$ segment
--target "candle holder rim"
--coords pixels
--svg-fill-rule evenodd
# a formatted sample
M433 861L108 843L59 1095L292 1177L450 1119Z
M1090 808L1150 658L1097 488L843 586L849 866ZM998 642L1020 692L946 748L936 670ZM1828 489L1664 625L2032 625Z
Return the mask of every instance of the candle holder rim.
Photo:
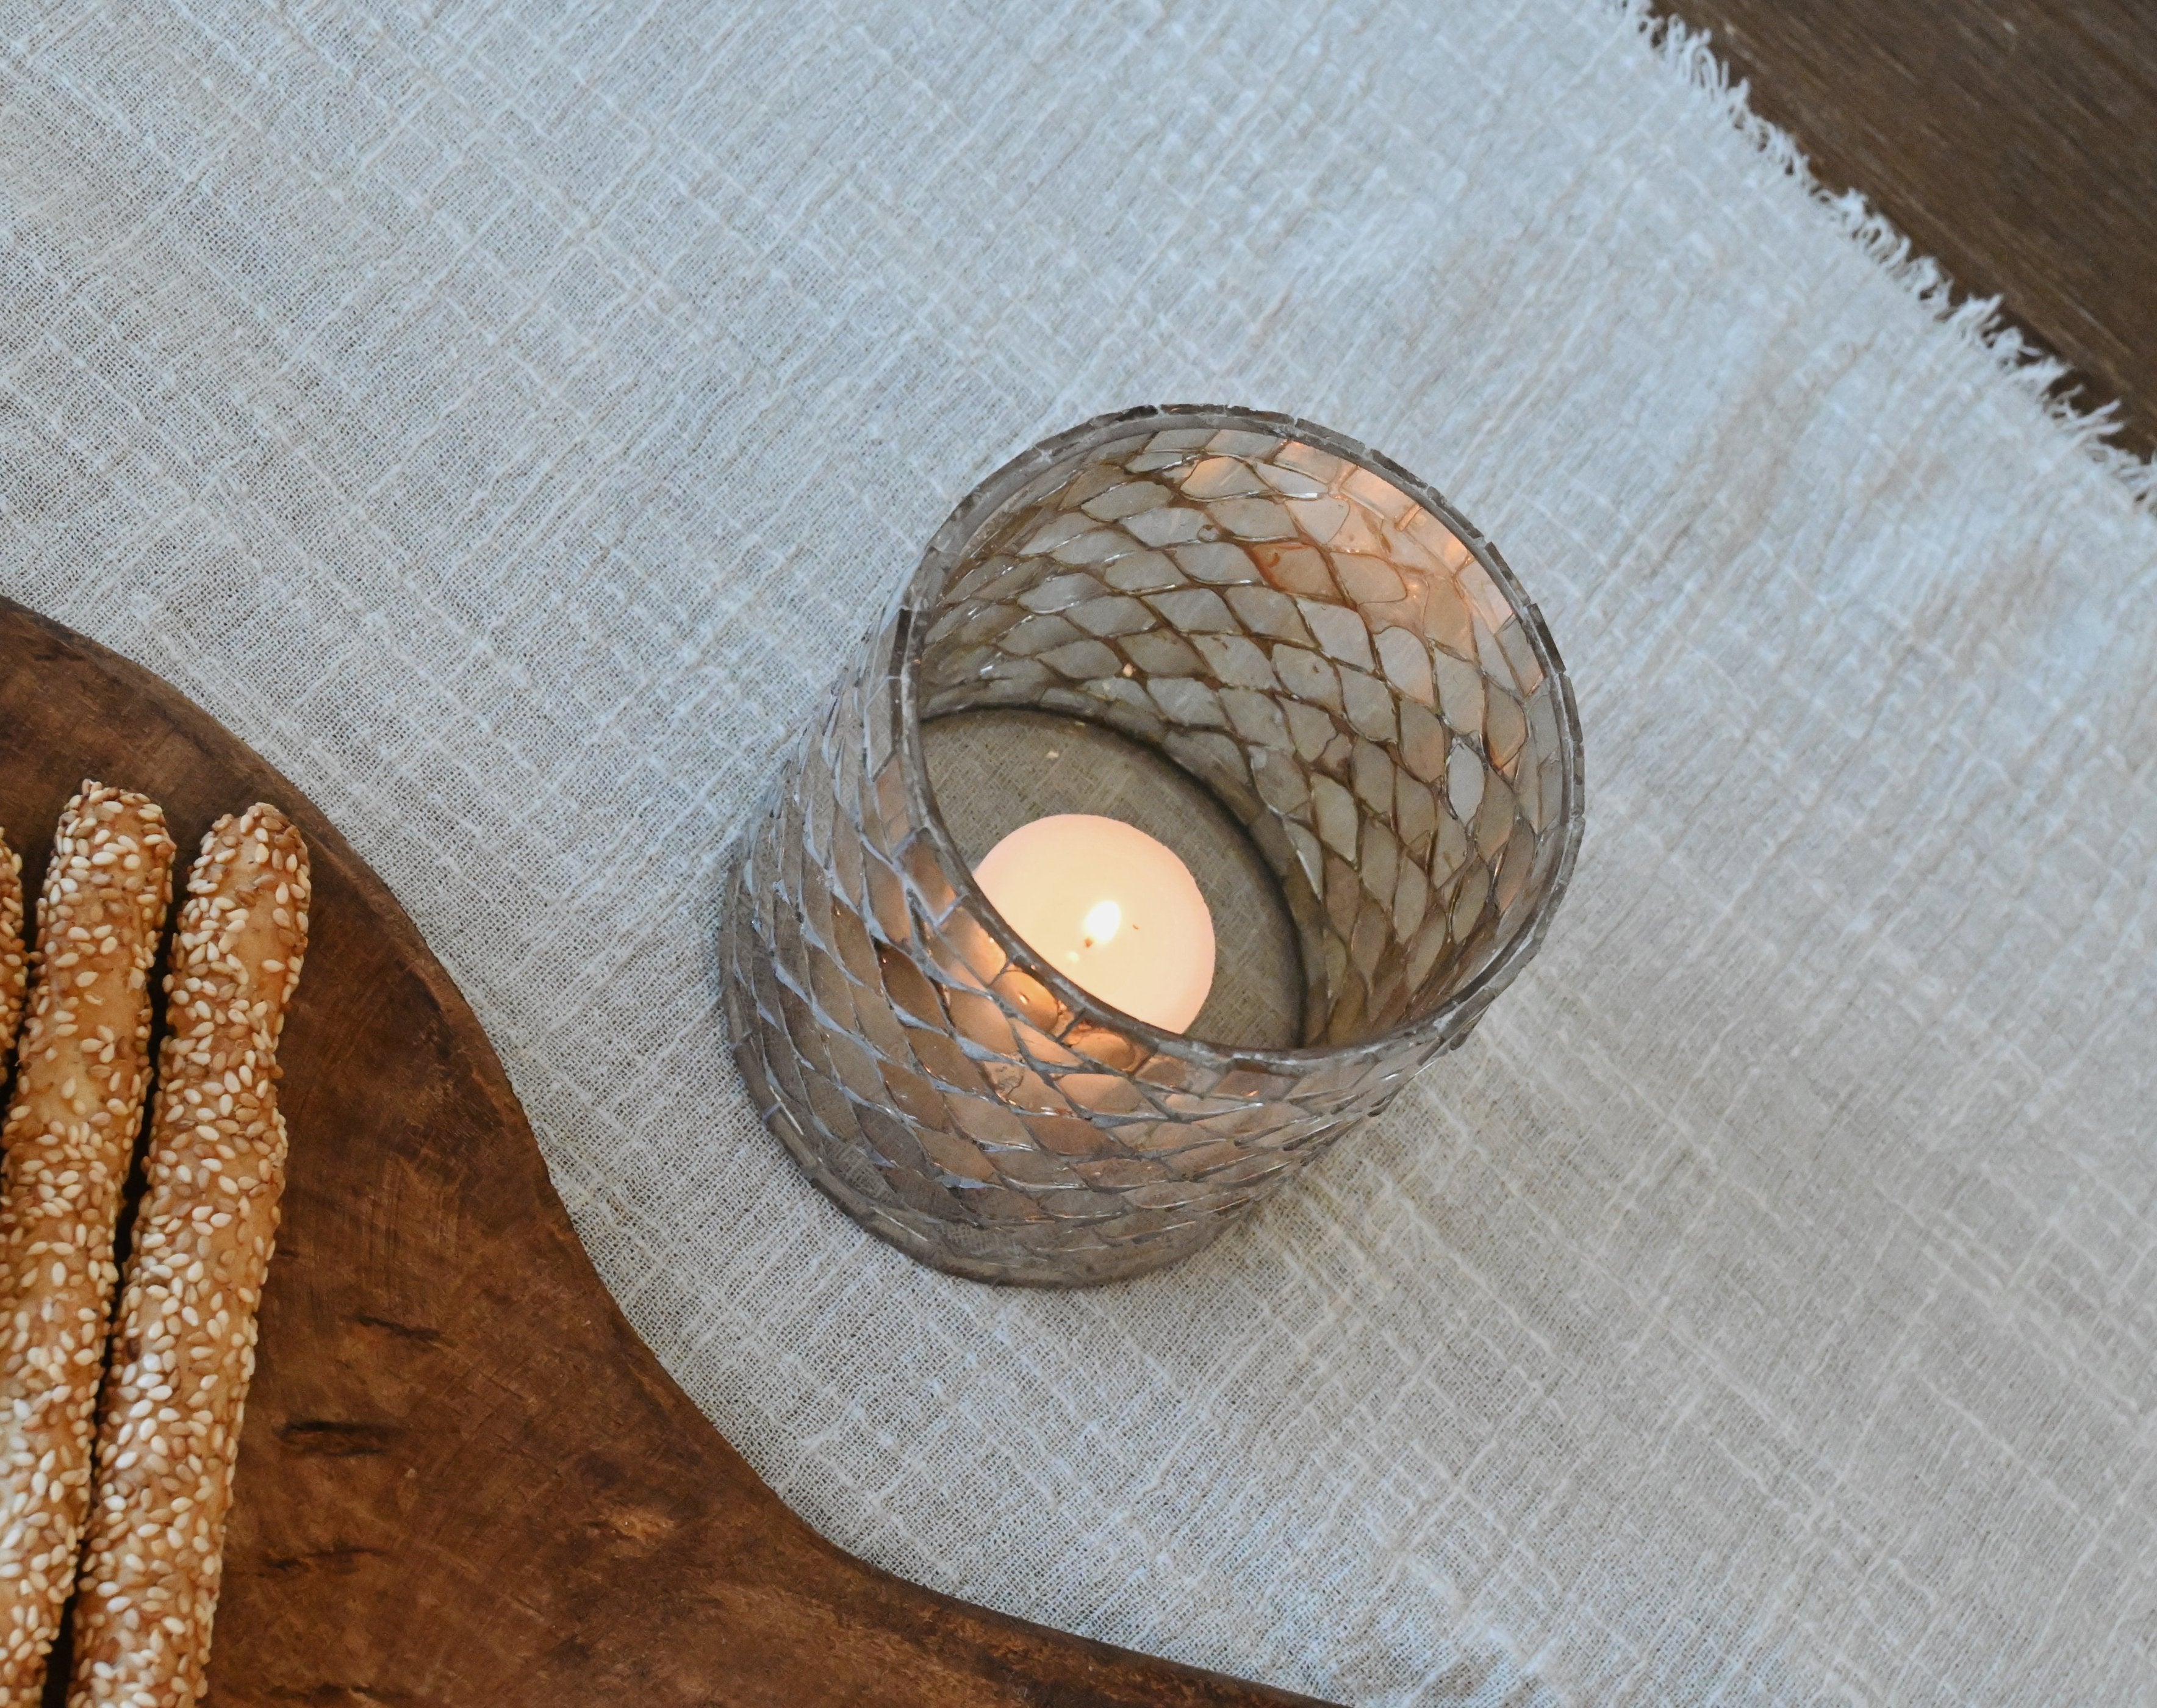
M1153 1050L1216 1071L1254 1068L1290 1072L1387 1053L1417 1033L1441 1039L1538 949L1571 880L1584 826L1584 775L1579 723L1570 677L1542 614L1496 548L1435 488L1390 458L1341 433L1292 414L1231 405L1158 404L1104 413L1032 445L992 471L961 499L933 536L899 597L890 661L902 775L910 810L939 853L951 885L1006 957L1085 1020L1142 1042ZM917 668L928 625L922 620L983 525L1038 475L1075 449L1140 432L1180 426L1264 431L1305 442L1382 476L1444 522L1497 584L1512 605L1538 661L1557 687L1557 738L1564 759L1558 818L1562 839L1548 881L1524 927L1483 968L1429 1013L1355 1043L1270 1049L1223 1046L1190 1034L1171 1032L1120 1011L1071 981L1019 938L981 891L944 821L931 788L923 737Z

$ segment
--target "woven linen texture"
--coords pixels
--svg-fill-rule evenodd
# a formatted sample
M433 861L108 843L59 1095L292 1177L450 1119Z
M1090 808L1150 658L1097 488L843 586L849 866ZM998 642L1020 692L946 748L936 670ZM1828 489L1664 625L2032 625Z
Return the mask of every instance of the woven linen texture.
M2157 529L1966 332L1938 323L1618 12L1585 3L1124 5L90 4L0 4L0 588L160 671L296 778L390 882L490 1027L598 1267L674 1374L790 1502L837 1541L934 1586L1114 1640L1363 1703L2157 1701ZM833 1211L750 1118L718 1022L722 859L780 749L958 496L1018 448L1104 409L1167 399L1292 409L1377 447L1433 481L1497 542L1549 619L1578 690L1591 813L1576 882L1543 951L1465 1047L1217 1247L1162 1276L1084 1295L996 1292L919 1268Z

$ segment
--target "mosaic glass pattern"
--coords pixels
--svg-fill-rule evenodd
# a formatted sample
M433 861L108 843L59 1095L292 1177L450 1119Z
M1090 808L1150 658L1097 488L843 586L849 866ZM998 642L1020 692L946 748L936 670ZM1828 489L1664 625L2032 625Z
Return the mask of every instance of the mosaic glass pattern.
M1244 410L1171 407L1106 417L1045 442L989 478L940 531L896 606L803 733L734 872L724 942L728 1011L738 1060L763 1117L814 1181L869 1229L934 1266L989 1281L1076 1286L1144 1273L1190 1254L1393 1093L1432 1057L1457 1045L1532 952L1568 879L1583 821L1579 734L1569 684L1541 618L1493 549L1429 488L1382 458L1310 423ZM1301 1048L1252 1052L1159 1031L1088 996L1027 949L981 897L935 809L920 748L923 721L982 707L1027 707L1088 718L1154 747L1210 790L1243 826L1278 882L1298 934L1304 988Z

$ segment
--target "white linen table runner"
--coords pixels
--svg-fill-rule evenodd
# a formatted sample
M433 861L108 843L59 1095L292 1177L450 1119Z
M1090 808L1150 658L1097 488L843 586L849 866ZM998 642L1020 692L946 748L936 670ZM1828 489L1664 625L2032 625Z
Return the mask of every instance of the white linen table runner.
M395 889L489 1027L599 1269L669 1368L783 1496L837 1542L936 1587L1109 1640L1359 1703L2157 1702L2157 527L1961 320L1944 323L1629 13L1579 0L1054 4L176 3L0 3L0 590L140 660L198 700L309 791ZM1068 1297L990 1290L919 1269L839 1217L755 1124L725 1053L713 946L722 862L784 738L958 496L1027 443L1107 408L1174 400L1301 412L1401 459L1492 535L1541 603L1578 682L1590 815L1577 881L1545 951L1466 1048L1214 1251L1145 1282Z

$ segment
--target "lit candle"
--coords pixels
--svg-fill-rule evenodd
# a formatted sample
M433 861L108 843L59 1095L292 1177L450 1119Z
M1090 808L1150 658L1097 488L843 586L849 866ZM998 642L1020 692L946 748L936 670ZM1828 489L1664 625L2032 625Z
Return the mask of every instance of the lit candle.
M1023 940L1074 984L1119 1010L1168 1031L1182 1032L1199 1013L1211 987L1215 964L1215 940L1210 912L1187 866L1168 847L1126 822L1094 815L1063 814L1032 821L1003 837L975 869L975 876L991 904Z

